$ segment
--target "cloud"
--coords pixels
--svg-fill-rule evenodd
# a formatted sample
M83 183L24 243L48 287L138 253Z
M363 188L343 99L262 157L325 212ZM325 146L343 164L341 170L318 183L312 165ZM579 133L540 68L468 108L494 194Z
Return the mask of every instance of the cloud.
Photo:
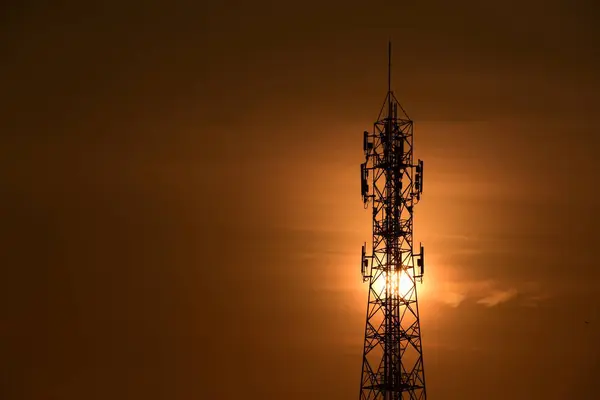
M449 292L444 294L441 300L444 303L450 306L455 308L457 307L465 300L466 296L465 294L454 292Z
M507 290L494 290L490 293L484 297L479 299L476 304L481 304L488 307L492 307L497 305L508 301L516 297L518 293L515 288L511 288Z
M550 296L542 291L538 283L534 282L526 282L516 285L504 285L499 282L491 280L479 280L467 282L446 281L439 289L434 291L436 300L445 305L456 308L463 304L469 302L490 308L506 302L520 300L520 306L535 307L541 301L548 299Z
M522 302L521 303L522 306L526 307L530 307L534 308L539 306L539 302L540 303L552 297L548 294L543 294L541 295L535 295L524 298Z

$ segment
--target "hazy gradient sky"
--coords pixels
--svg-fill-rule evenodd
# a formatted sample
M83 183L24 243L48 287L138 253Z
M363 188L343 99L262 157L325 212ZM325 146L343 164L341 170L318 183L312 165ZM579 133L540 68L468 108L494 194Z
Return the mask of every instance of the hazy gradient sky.
M599 7L593 0L408 2L323 1L283 2L104 1L96 5L68 2L8 1L1 6L0 172L2 216L0 306L0 398L73 400L302 399L346 399L358 397L367 289L361 282L358 259L361 243L370 237L370 213L362 209L357 168L362 160L362 131L371 128L386 95L387 39L394 41L393 89L415 124L415 156L425 160L424 198L416 209L415 236L427 246L427 275L419 290L428 396L433 400L594 399L600 390L600 271L595 252L599 248L597 178L600 171L597 109L600 85Z

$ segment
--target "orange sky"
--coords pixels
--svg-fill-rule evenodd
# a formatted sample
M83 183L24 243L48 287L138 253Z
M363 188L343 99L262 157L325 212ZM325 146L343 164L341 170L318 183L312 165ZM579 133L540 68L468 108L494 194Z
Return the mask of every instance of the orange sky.
M105 2L97 7L66 1L51 7L40 1L2 7L2 96L0 140L3 217L0 325L0 399L239 399L346 399L358 396L367 289L360 281L359 246L370 237L370 213L361 207L358 176L363 131L371 128L385 96L387 38L394 42L393 86L397 97L415 123L415 156L425 160L424 196L415 213L415 239L427 245L427 274L420 290L424 359L429 398L438 400L587 398L599 390L600 276L594 251L598 243L595 183L599 171L596 108L599 90L598 7L590 1L430 2L426 5L353 2L256 2Z

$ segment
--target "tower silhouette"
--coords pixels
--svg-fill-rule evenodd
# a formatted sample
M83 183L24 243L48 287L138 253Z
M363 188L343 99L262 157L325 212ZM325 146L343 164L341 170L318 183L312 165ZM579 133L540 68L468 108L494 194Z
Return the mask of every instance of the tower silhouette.
M388 92L372 132L364 131L363 146L366 161L361 164L361 192L365 208L372 204L373 225L371 254L367 255L366 243L362 246L361 269L364 282L369 282L368 298L362 366L360 400L382 399L389 400L426 399L425 381L416 283L422 281L424 270L424 250L422 244L416 254L413 247L413 208L420 200L423 188L423 161L413 162L413 123L395 97L391 87L391 43L388 44Z

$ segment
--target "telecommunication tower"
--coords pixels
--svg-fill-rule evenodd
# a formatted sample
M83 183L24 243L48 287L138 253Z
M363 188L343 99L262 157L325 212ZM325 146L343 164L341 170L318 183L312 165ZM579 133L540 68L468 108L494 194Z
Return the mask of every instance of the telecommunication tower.
M372 203L373 226L371 255L367 255L366 243L362 246L361 269L364 282L369 282L369 286L360 392L360 400L381 399L385 400L426 399L425 381L416 282L422 282L424 271L424 250L421 244L417 254L413 246L413 208L420 200L423 189L423 161L413 162L413 123L395 97L391 88L391 43L389 43L388 56L388 92L372 132L364 132L363 144L366 160L361 165L361 192L365 208Z

